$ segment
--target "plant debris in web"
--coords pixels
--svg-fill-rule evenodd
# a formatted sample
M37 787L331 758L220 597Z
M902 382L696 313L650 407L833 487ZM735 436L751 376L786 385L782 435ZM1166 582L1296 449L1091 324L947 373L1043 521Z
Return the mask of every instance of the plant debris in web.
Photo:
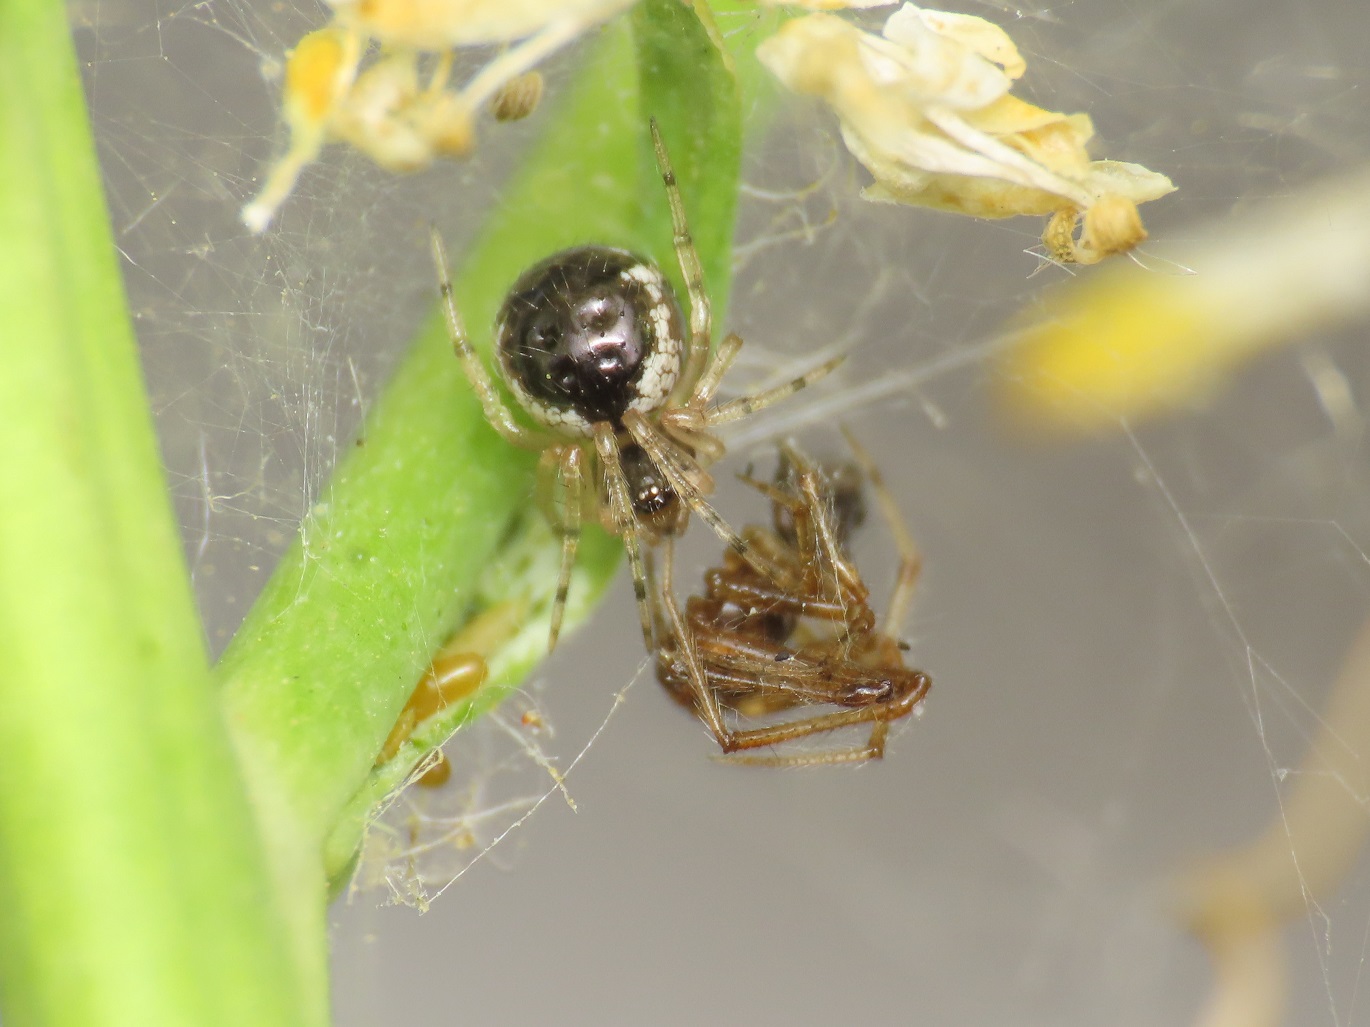
M403 172L422 170L439 157L460 157L475 148L475 117L488 103L495 120L515 120L531 113L541 96L541 79L532 68L587 30L632 6L633 0L464 0L446 3L415 3L404 0L333 0L334 19L327 26L305 35L287 56L281 108L291 138L286 152L272 163L259 194L242 210L242 221L254 232L264 232L294 188L299 176L329 142L346 142L388 170ZM496 45L505 47L462 86L449 85L457 49Z

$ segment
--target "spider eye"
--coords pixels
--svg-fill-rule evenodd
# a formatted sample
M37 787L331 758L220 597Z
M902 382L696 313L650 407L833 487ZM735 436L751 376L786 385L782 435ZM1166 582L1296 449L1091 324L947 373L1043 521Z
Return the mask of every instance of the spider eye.
M624 303L607 296L595 296L581 306L581 315L584 328L588 334L604 337L614 330L623 319L626 312Z
M525 334L524 339L527 350L531 353L541 352L554 350L560 341L561 333L558 326L550 321L531 325Z
M566 395L573 395L576 384L576 374L574 369L567 360L558 363L557 368L551 376L556 388Z
M601 375L610 376L621 375L625 368L625 360L621 353L614 351L605 351L596 362L596 367Z

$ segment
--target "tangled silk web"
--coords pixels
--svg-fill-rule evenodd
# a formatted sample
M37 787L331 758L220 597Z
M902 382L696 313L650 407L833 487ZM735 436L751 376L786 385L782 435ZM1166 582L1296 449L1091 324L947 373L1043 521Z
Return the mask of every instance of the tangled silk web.
M424 912L466 873L520 827L549 799L559 795L573 812L577 808L565 780L597 740L637 677L618 692L604 720L562 772L547 755L542 743L555 734L528 693L520 693L461 732L463 742L440 760L430 756L416 765L409 781L377 808L365 832L360 857L349 888L349 896L381 891L389 903L407 905ZM445 764L442 781L425 788L427 774Z
M637 688L573 781L579 815L553 801L533 823L517 876L481 869L447 897L462 913L414 922L348 909L337 940L339 1022L369 1023L449 1008L456 978L467 1013L562 1020L566 1010L726 1008L740 1017L816 1020L860 1012L952 1023L1180 1023L1195 1019L1210 985L1210 963L1167 913L1165 883L1203 854L1246 843L1273 825L1298 873L1297 828L1281 819L1300 780L1329 779L1355 821L1365 816L1362 766L1370 751L1323 711L1370 599L1370 483L1363 446L1369 359L1358 328L1312 327L1164 420L1114 419L1095 437L1026 443L996 419L1004 322L1070 278L1030 255L1041 225L1024 221L981 223L859 199L866 183L825 111L791 100L748 157L730 326L745 337L751 370L788 366L827 347L852 352L844 378L773 430L799 432L812 452L839 448L828 426L841 417L873 448L925 556L923 587L909 632L913 658L936 682L923 719L893 737L885 763L852 773L753 774L709 764L710 741L666 699ZM159 7L91 0L72 8L121 253L191 567L212 647L220 650L301 522L434 294L423 228L436 219L457 253L540 125L535 115L465 161L399 179L340 149L306 170L277 225L253 238L237 218L261 167L282 145L274 100L284 52L325 13L226 0ZM1370 157L1361 39L1370 38L1370 12L1331 0L1302 5L1186 1L1135 8L1083 0L1049 10L973 2L962 9L1004 23L1028 62L1025 94L1052 110L1090 110L1106 148L1167 172L1180 190L1148 210L1145 274L1181 275L1192 239ZM1370 874L1359 859L1327 890L1307 877L1283 935L1291 1023L1365 1023ZM545 703L563 766L600 723L641 659L630 599L622 594L545 669ZM550 782L536 762L525 783L474 800L475 812L543 794ZM472 745L468 790L492 780L511 748L492 753ZM887 542L872 532L855 554L878 591ZM723 490L723 511L737 523L761 516L747 492ZM578 57L573 48L544 68L550 98ZM741 464L766 425L729 441Z

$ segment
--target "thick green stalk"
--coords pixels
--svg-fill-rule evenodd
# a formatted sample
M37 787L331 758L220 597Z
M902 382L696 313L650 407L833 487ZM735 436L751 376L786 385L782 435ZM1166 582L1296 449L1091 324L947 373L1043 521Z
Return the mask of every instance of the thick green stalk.
M571 109L560 117L469 258L457 292L471 325L490 325L503 290L521 269L557 249L586 241L607 242L650 254L679 282L668 208L645 122L652 115L662 124L703 264L716 319L725 311L740 160L740 112L736 84L724 58L691 9L673 0L646 0L632 14L632 53L624 38L609 61L615 77L586 82ZM534 512L532 523L502 544L494 582L487 581L476 603L483 608L502 602L531 603L538 612L515 637L490 656L491 678L480 692L429 723L389 764L374 771L352 798L329 838L326 869L332 879L348 869L370 809L405 778L417 759L460 726L494 706L523 681L545 654L546 606L552 593L557 545ZM586 534L568 615L568 626L586 619L622 548L597 530ZM440 333L419 343L433 348L449 386L469 405L469 393ZM526 478L507 479L501 501L486 508L503 511L511 497L526 507L530 486ZM493 446L495 461L508 461L510 450L482 425L475 437ZM389 697L402 699L415 671L408 669L399 691ZM468 575L465 588L477 587Z
M479 593L480 572L501 554L535 543L546 554L556 546L532 507L533 458L510 447L486 424L439 320L432 320L367 419L362 446L349 453L221 662L225 706L259 805L268 815L279 865L303 874L329 841L328 871L341 870L360 836L365 811L390 780L370 765L435 648L474 607L511 599L544 614L556 573L515 579ZM724 159L714 168L689 152L680 170L685 195L712 213L702 224L707 268L726 268L736 190L737 93L710 81L724 72L721 55L698 46L699 22L674 0L646 0L637 18L638 63L626 21L608 29L584 58L572 92L537 115L549 126L545 137L505 191L482 237L465 256L455 287L457 303L477 348L485 348L502 293L524 268L559 249L587 242L609 243L653 254L664 267L674 265L669 219L638 98L639 74L659 92L664 74L698 101L670 111L661 119L668 139L706 137L724 123L735 136L717 149ZM523 677L543 653L546 620L536 615L506 650L491 655L500 672L474 702L451 712L454 724L493 704ZM582 619L616 565L620 546L594 529L587 532L573 589L572 620ZM282 879L281 888L302 903L322 903L322 880ZM658 51L685 44L695 56L687 63L663 61ZM720 119L715 106L731 103L734 116Z
M295 1025L317 1022L324 1009L305 1010L261 850L213 690L137 361L63 4L52 0L5 0L0 6L0 772L0 1016L6 1025Z

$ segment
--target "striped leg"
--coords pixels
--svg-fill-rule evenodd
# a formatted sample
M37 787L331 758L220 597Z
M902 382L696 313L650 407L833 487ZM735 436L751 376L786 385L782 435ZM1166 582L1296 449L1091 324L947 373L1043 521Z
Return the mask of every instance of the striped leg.
M723 377L736 359L743 344L742 339L734 333L729 333L722 342L717 353L707 369L699 379L692 392L686 405L695 408L703 407L711 401Z
M440 294L449 333L454 350L490 424L508 441L523 448L540 449L552 442L549 435L522 427L502 400L494 381L470 344L454 300L446 248L435 226L430 226L432 252L439 280Z
M680 387L683 393L689 394L702 373L711 347L711 305L703 279L702 268L692 239L678 185L656 121L653 117L650 124L656 158L671 210L674 246L687 289L690 308L690 343Z
M740 419L758 411L805 388L827 376L845 360L845 356L838 356L829 360L787 383L756 393L734 399L711 410L708 415L708 424L712 426Z
M554 471L562 494L556 517L552 522L560 534L562 545L561 562L551 614L548 647L549 653L555 648L561 628L579 543L583 508L583 452L579 446L568 446L561 449ZM544 463L547 454L554 454L556 450L544 450Z
M735 748L732 735L725 725L717 696L709 686L708 680L695 648L693 637L683 618L675 596L672 577L673 565L673 540L669 539L665 542L666 552L659 595L661 605L665 607L675 650L685 664L697 711L702 716L721 749L727 754Z
M900 566L886 612L884 622L880 629L883 634L894 637L900 629L913 595L921 568L921 555L907 525L902 517L881 473L869 453L844 425L842 432L873 490L900 557Z
M649 654L655 650L651 608L648 595L647 578L643 557L641 531L632 511L628 484L622 469L619 450L612 427L605 421L593 425L595 445L606 484L614 530L624 541L628 556L644 641Z
M751 730L734 732L732 736L732 752L716 758L724 762L769 766L813 766L866 761L883 757L889 723L910 714L930 688L930 680L920 672L913 672L910 691L895 702L839 711L806 719ZM776 746L793 740L864 723L872 723L872 731L865 746L788 756L778 755L757 755L736 751Z

